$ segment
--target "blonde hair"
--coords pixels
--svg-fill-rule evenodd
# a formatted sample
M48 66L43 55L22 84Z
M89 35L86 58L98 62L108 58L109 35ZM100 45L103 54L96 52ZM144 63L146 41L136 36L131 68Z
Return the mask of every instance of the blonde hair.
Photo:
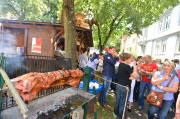
M171 65L173 71L175 68L175 64L172 62L168 60L167 60L163 62L163 66L166 65Z

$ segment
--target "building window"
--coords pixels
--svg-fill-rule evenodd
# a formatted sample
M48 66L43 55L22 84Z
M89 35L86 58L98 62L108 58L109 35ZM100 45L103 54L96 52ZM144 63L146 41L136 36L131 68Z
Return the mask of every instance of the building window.
M170 22L171 18L170 20L170 15L166 15L168 16L164 16L159 22L159 31L162 32L169 29L170 27Z
M176 46L177 44L176 48L176 52L180 52L180 37L179 35L177 41Z
M163 40L162 43L162 53L166 52L166 40Z
M178 52L180 52L180 41L178 44Z
M165 18L165 30L169 29L170 27L170 22L171 18L170 20L170 15L166 17Z
M158 55L162 54L166 52L166 46L167 40L165 40L161 39L161 40L156 41L155 50L155 54Z

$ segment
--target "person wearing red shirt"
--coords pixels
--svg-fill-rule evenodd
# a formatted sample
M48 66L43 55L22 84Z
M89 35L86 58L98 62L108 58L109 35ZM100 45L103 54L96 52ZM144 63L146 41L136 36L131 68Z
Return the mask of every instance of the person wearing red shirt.
M148 90L148 94L150 91L152 86L151 81L152 76L154 72L158 70L158 68L156 64L152 63L152 61L151 56L147 55L145 57L145 64L141 65L140 70L141 80L140 84L139 95L138 99L139 109L142 109L144 106L144 93L147 87Z

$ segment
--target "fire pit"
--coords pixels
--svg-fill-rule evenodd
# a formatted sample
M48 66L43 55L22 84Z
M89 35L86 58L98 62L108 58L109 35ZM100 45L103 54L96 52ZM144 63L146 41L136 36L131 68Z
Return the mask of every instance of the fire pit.
M63 118L69 114L74 110L83 105L89 101L94 98L94 95L88 93L73 87L70 87L65 89L51 94L37 99L33 101L29 104L27 105L28 111L28 119L50 119L59 118ZM8 108L2 111L1 114L1 119L12 119L13 116L13 119L23 119L23 117L18 108L18 106L16 106L14 107Z
M63 118L70 114L72 111L88 102L94 98L95 96L93 95L66 84L61 86L55 85L47 89L40 90L29 104L25 104L22 97L19 96L21 96L16 89L17 87L14 86L12 80L11 81L7 75L9 75L11 79L24 74L31 72L43 72L41 73L48 72L58 70L62 67L60 66L55 64L63 63L62 61L57 61L57 63L53 64L56 61L53 59L44 59L44 57L33 56L34 59L31 59L29 56L24 58L24 62L22 64L22 68L20 67L12 68L15 69L19 69L17 70L12 71L14 72L8 71L14 66L13 64L15 63L10 63L11 61L11 57L9 58L0 59L0 72L2 75L2 77L0 76L2 82L0 87L2 88L5 80L5 82L8 88L6 88L0 89L1 96L2 93L2 98L0 97L0 105L2 102L2 106L0 119L40 119ZM27 71L23 69L23 66L28 67ZM8 67L6 64L6 59L7 59L8 63ZM6 70L7 74L2 70L2 69ZM40 69L39 66L44 66ZM65 70L69 70L67 69L65 68ZM8 69L9 66L9 70L7 70Z

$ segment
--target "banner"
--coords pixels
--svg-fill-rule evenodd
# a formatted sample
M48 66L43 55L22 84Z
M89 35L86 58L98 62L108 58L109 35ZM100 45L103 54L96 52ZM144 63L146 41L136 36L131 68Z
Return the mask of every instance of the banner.
M32 38L32 52L35 53L41 53L42 43L42 38Z

